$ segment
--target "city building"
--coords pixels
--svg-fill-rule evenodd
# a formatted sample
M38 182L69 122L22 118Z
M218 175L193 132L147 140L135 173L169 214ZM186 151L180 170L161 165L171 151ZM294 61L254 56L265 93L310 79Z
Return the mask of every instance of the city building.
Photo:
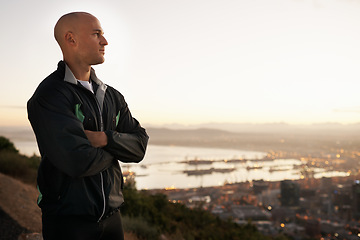
M352 204L352 217L355 219L359 220L360 218L360 180L356 180L352 186L351 196Z
M281 206L292 207L294 207L299 206L300 194L300 187L298 183L288 180L283 180L285 181L281 181L280 187L281 191Z

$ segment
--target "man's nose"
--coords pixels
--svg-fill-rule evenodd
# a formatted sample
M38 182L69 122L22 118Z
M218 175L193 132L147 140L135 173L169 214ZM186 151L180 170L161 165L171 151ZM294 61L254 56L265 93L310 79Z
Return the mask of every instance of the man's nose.
M108 43L105 37L103 35L100 43L102 45L108 45Z

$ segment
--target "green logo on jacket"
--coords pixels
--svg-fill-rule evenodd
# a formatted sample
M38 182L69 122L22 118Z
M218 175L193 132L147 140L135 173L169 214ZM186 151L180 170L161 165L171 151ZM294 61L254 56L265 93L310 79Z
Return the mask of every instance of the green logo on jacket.
M75 114L78 119L83 123L85 118L85 117L83 113L80 108L81 106L81 104L76 104L75 107Z
M117 127L120 117L120 111L119 111L116 117L116 125Z

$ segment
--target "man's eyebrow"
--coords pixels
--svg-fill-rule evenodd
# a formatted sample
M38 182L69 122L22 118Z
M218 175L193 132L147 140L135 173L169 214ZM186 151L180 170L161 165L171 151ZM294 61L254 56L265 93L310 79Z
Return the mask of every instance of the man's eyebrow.
M97 32L103 34L104 34L103 30L101 29L95 29L92 31Z

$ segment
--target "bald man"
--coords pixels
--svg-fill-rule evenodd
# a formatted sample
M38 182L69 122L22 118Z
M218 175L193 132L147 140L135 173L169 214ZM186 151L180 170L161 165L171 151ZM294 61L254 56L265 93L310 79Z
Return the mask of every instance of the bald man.
M38 187L40 194L38 200L38 204L42 211L43 227L43 236L45 240L61 239L112 240L123 239L123 234L120 211L120 207L124 201L122 193L123 178L119 162L139 162L143 159L147 146L148 136L137 120L133 118L124 99L123 95L113 88L105 84L98 79L92 66L104 62L105 47L108 43L104 36L103 30L98 19L89 13L75 12L62 16L58 21L54 29L54 34L63 54L63 61L58 62L58 67L55 71L42 81L28 102L28 117L36 137L42 160L38 172Z

